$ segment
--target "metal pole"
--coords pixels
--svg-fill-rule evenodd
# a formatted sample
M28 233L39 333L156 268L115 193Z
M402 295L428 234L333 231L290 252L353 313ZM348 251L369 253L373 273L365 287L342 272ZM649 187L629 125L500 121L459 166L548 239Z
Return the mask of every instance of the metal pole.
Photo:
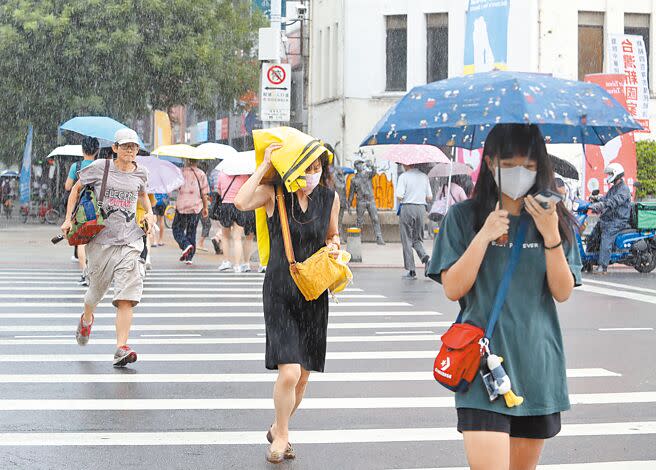
M270 9L270 27L275 31L276 53L276 57L270 63L278 64L280 63L281 31L281 15L282 11L281 0L271 0ZM280 126L282 123L271 121L262 121L262 128L272 128Z

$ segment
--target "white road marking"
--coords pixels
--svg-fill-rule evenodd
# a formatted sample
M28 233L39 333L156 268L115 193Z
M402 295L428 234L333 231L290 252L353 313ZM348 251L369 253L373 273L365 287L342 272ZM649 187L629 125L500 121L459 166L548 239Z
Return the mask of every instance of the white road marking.
M261 330L265 328L264 323L256 324L133 324L130 331L228 331L251 330ZM345 323L328 323L328 329L359 329L394 328L447 327L451 325L451 322L397 322L375 323L362 323L349 322ZM53 332L60 331L71 331L71 325L0 325L0 332L29 331ZM94 324L93 331L115 331L115 325L108 325Z
M0 383L224 383L261 383L274 382L278 374L272 373L215 374L108 374L10 374L0 375ZM310 374L310 382L361 382L434 381L433 372L429 371L403 372L353 372ZM568 378L589 377L608 377L621 375L603 369L567 369Z
M570 464L557 464L537 465L536 470L654 470L656 467L656 459L649 461L625 461L603 462L597 462ZM432 468L394 469L397 470L469 470L469 467L436 467Z
M196 318L263 318L263 312L261 311L243 312L169 312L152 313L134 312L134 318L177 318L181 319ZM356 317L399 316L403 317L420 316L426 316L430 317L443 315L442 313L433 311L419 311L406 310L402 311L331 311L329 317ZM80 313L17 313L0 313L0 319L80 319ZM108 318L115 319L116 313L95 313L95 319Z
M147 308L179 307L182 305L191 309L195 308L210 307L226 308L243 307L257 307L262 308L262 302L141 302L138 309ZM81 307L81 301L77 302L0 302L0 308L38 308L42 307L55 308L64 308L68 309ZM331 308L358 307L411 307L412 305L406 302L394 302L390 301L380 302L365 302L343 301L336 303L330 302ZM115 309L111 303L104 302L97 305L100 308L108 308ZM338 295L338 299L342 296Z
M618 289L622 289L631 290L638 292L650 293L656 295L656 289L645 288L641 287L618 283L604 281L594 280L587 278L584 280L585 284L594 284L604 286L613 287Z
M144 337L200 337L203 335L199 334L142 334L139 336Z
M139 362L199 362L208 361L212 362L219 361L264 361L264 353L177 353L175 354L139 354ZM327 360L346 360L351 361L355 360L392 359L434 359L436 352L431 350L407 351L364 351L342 352L327 352ZM0 363L6 362L110 362L114 359L112 354L5 354L0 356Z
M265 440L261 430L244 432L93 432L36 433L26 432L0 434L0 446L115 446L200 445L255 445L264 444ZM459 441L462 437L455 428L390 428L386 429L346 429L290 431L290 441L298 444L348 444L359 443ZM634 422L578 424L563 425L559 437L625 435L643 435L656 433L656 421Z
M602 331L653 331L654 329L655 328L645 327L634 327L636 328L629 327L625 327L623 328L600 328L597 330Z
M252 291L258 293L248 293L238 292L242 289L231 289L223 290L219 288L213 291L205 291L201 294L195 293L190 294L173 291L169 294L151 294L145 288L143 297L147 299L197 299L201 297L205 299L215 299L226 298L231 299L246 298L253 299L262 298L263 295L260 288ZM13 294L0 294L0 299L84 299L85 293L56 294L30 294L17 293ZM387 297L377 294L341 294L337 295L339 299L383 299ZM107 294L103 299L111 299L113 295ZM222 293L213 293L215 292L224 292Z
M203 398L167 399L129 399L125 398L113 399L11 399L3 398L0 402L0 411L74 411L143 410L270 410L274 408L272 398L232 398L210 399ZM420 408L452 408L456 405L454 396L442 397L429 396L431 397L351 397L305 398L300 407L305 410L312 409L397 409ZM656 392L636 392L634 393L619 393L570 395L570 402L575 405L600 404L652 403L656 401Z
M140 335L143 337L130 339L130 344L135 345L186 345L231 344L265 344L265 334L261 332L260 337L236 338L214 338L210 337L196 338L165 338L169 336L202 336L200 335ZM435 343L440 340L441 335L413 335L407 336L403 335L393 336L343 336L331 336L327 338L328 343L366 343L403 342L428 342ZM15 345L36 345L71 346L76 345L74 335L58 335L60 337L69 339L51 339L47 336L14 336L18 339L0 339L0 346ZM92 338L90 345L115 345L115 340L110 338ZM162 337L158 339L147 339L142 336Z
M229 282L210 283L198 282L160 282L152 283L144 281L144 292L178 292L182 291L187 292L231 292L235 291L258 292L262 292L262 283L242 282L237 282L233 283ZM0 281L0 291L54 291L58 292L65 291L86 291L88 287L77 286L73 283L65 281L55 281L47 282L48 286L33 286L29 287L23 286L23 282L4 283ZM360 288L346 288L343 292L365 292ZM183 287L186 286L201 286L204 285L208 287ZM247 286L258 286L256 287L245 287ZM110 292L114 289L110 288ZM68 287L61 287L65 285Z
M432 331L427 330L425 331L415 331L395 332L375 332L376 335L383 335L404 334L434 334L434 332Z
M583 285L576 288L575 291L581 291L603 295L625 299L648 303L652 304L656 304L656 296L652 296L648 295L631 292L621 291L590 285Z

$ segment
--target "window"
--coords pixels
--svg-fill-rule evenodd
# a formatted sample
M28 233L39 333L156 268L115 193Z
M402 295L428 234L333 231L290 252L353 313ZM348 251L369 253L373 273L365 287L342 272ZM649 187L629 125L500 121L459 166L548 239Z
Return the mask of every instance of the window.
M322 98L326 99L330 97L332 76L330 71L331 47L332 49L331 36L331 28L329 25L325 31L323 43L322 60Z
M407 87L407 17L404 15L386 16L386 26L387 30L386 41L386 91L405 91Z
M649 62L650 44L650 14L625 14L625 22L624 33L628 35L637 35L643 37L647 59Z
M448 13L441 13L439 14L428 14L426 18L427 30L427 83L429 83L448 78Z
M604 38L604 13L594 12L579 12L578 43L578 49L579 53L578 62L578 76L579 80L583 80L586 74L599 73L603 72Z
M323 82L322 78L323 68L323 56L322 58L323 50L323 31L319 29L316 50L316 75L313 79L315 90L315 101L321 101L322 97L322 92Z

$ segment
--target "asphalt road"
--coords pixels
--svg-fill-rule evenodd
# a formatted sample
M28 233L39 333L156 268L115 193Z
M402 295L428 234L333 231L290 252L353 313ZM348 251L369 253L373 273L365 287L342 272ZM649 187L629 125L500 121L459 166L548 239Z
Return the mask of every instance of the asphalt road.
M143 303L137 309L130 343L140 355L139 361L125 370L113 370L113 311L108 302L100 307L89 346L78 348L73 337L84 291L74 283L78 274L68 260L69 250L34 246L35 256L0 266L0 468L41 469L261 469L274 467L264 461L266 431L272 420L271 390L275 375L265 370L260 275L219 274L207 261L191 268L173 262L174 250L156 251L155 268L147 277ZM312 378L304 403L293 421L292 437L299 458L279 468L300 469L395 469L458 468L466 465L462 443L456 431L452 395L432 380L432 361L439 346L438 337L456 317L457 305L446 300L437 284L427 280L401 281L399 269L358 269L354 284L331 309L326 373ZM563 433L546 445L541 464L550 469L656 469L656 308L656 277L624 271L601 278L590 278L560 310L567 357L572 410L563 415ZM14 253L12 244L2 242L2 249Z

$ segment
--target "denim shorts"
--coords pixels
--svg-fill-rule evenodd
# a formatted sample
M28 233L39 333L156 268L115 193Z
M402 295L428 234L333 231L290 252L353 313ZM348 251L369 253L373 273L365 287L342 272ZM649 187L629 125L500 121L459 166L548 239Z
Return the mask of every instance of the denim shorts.
M547 415L529 416L514 416L506 415L490 411L470 408L459 408L457 411L458 420L457 429L461 433L465 431L483 431L500 432L508 434L512 437L534 439L547 439L555 436L561 431L561 418L560 413L555 413Z

